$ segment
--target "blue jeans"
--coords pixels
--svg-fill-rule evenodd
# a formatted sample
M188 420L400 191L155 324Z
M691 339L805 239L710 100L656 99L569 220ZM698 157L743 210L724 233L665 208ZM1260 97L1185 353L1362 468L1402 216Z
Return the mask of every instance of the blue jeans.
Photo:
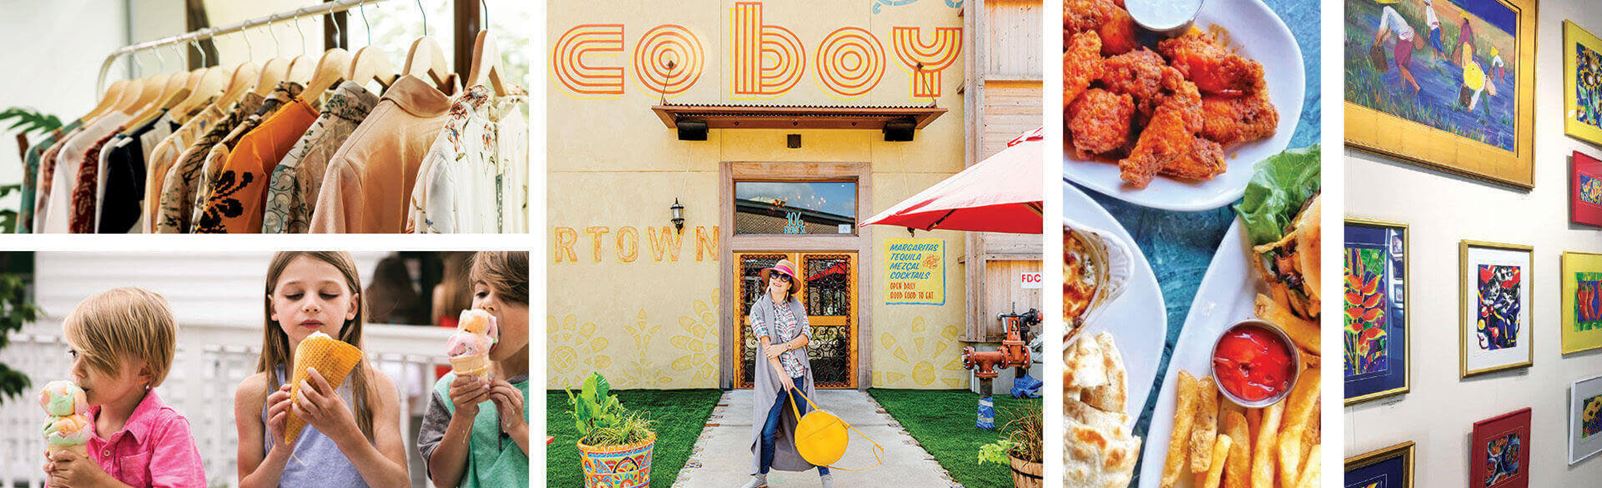
M781 387L776 400L767 415L761 433L761 444L759 472L766 475L769 471L775 455L776 445L776 436L782 414L789 409L786 400L794 404L802 415L806 414L809 410L809 405L804 402L798 390L805 378L792 378L794 384L797 385L796 389L786 391ZM820 476L827 476L830 470L826 467L818 466Z

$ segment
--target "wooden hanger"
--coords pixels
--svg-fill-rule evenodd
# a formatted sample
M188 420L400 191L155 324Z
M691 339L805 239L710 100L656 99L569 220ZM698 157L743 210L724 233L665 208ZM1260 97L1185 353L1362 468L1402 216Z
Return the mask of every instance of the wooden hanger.
M377 81L382 89L386 89L398 79L399 73L383 52L365 45L356 51L352 58L346 79L359 82L365 85L367 81Z
M496 96L504 96L508 93L500 74L499 65L500 54L495 42L489 35L488 30L481 30L476 37L469 74L464 86L470 88L484 83L487 77L490 86Z
M125 80L116 80L110 85L94 107L80 118L86 122L103 114L113 108L122 95L122 91L129 83Z
M233 71L222 91L217 103L222 106L230 106L248 91L255 87L255 83L259 76L260 69L252 62L247 61L237 66Z
M255 83L253 92L260 96L267 96L281 81L290 80L290 72L292 68L293 61L282 58L271 58L264 62L260 68L258 77Z
M162 115L165 109L168 109L188 96L189 91L185 84L189 75L186 71L168 75L160 92L153 102L145 106L130 118L130 122L124 125L126 129L122 134L131 137L134 129L149 123Z
M190 90L190 95L176 105L171 109L184 113L192 112L196 108L207 102L220 94L227 80L227 73L217 67L205 67L197 70L196 82Z
M158 96L164 80L158 79L155 77L146 77L137 81L138 89L131 94L131 96L125 95L122 103L117 107L117 111L131 116L140 108L154 100Z
M450 74L443 50L439 44L432 38L426 35L416 39L411 45L401 72L402 74L422 78L431 79L436 86L443 86L449 78Z
M313 74L301 95L302 99L320 107L319 101L325 91L345 78L349 71L347 68L351 65L351 55L346 50L336 47L326 51L318 61Z

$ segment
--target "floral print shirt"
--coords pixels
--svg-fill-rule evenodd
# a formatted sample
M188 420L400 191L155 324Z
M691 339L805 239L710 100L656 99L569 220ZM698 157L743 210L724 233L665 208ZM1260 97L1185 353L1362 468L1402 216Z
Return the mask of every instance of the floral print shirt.
M252 181L251 176L228 172L226 168L233 151L240 142L266 120L297 99L304 88L299 82L283 81L278 84L255 113L247 117L231 132L210 150L203 163L190 221L193 233L227 233L228 229L222 223L227 216L221 212L228 208L233 213L242 212L239 208L227 206L222 200L231 199L237 193L253 183L259 186L261 181Z
M359 83L347 81L340 84L330 96L313 123L273 170L269 179L262 229L262 233L305 233L309 231L312 212L329 160L378 102L378 96L369 91Z
M526 93L513 85L506 96L494 97L489 87L478 85L471 88L453 103L444 126L424 157L411 196L407 226L411 233L527 233L527 125L519 107L526 104Z
M161 233L188 233L190 229L190 220L198 178L210 149L225 137L247 117L262 106L264 98L253 93L246 93L227 115L219 119L189 147L182 152L166 174L159 201L159 212L155 231Z

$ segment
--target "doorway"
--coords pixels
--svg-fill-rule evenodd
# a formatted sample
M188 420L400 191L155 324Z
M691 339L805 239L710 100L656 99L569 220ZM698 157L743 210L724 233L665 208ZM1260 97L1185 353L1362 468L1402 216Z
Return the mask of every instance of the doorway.
M735 388L752 388L759 341L750 334L749 311L755 300L765 296L765 285L759 278L761 270L771 267L781 259L788 259L797 266L797 297L804 306L813 333L807 350L817 388L857 388L859 303L858 253L851 251L807 251L803 252L766 252L734 253L736 291L733 335L735 344L733 361L739 366L735 369L734 384Z

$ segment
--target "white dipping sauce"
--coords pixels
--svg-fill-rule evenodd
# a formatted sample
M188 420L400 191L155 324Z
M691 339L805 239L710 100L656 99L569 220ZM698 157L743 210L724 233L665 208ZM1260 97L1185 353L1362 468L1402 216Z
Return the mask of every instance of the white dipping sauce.
M1132 18L1145 27L1155 30L1171 30L1185 25L1193 20L1199 11L1201 0L1126 0L1125 3Z

